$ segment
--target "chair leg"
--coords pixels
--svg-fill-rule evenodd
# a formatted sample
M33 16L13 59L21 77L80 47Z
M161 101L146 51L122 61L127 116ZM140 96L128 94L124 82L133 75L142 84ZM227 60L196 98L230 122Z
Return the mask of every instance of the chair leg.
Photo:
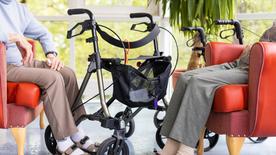
M240 155L240 152L242 148L245 138L246 137L232 137L227 135L226 137L227 147L228 145L228 150L230 155Z
M45 128L44 119L44 108L40 113L40 129L44 129Z
M206 128L205 128L201 130L200 137L197 149L197 155L203 155L204 151L204 137Z
M26 135L26 128L11 128L11 130L12 134L15 139L17 145L18 155L24 155L24 147Z

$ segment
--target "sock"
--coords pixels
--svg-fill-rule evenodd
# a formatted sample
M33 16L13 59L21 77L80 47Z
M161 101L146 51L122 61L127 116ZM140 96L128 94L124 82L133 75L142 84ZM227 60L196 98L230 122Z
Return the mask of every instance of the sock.
M194 149L190 147L183 144L181 144L178 150L176 155L194 155Z
M86 136L82 129L80 127L76 127L78 128L78 132L72 135L71 138L73 142L80 142L80 140L84 138ZM86 149L92 144L93 144L93 143L89 138L83 146L82 144L83 147L81 148Z
M65 151L74 144L70 138L71 137L65 137L64 140L57 140L57 147L59 151L63 152ZM80 149L78 148L74 151L73 151L71 155L80 155L85 153Z
M168 138L164 147L162 151L161 150L161 155L176 155L177 151L179 150L180 144L180 143L170 138Z

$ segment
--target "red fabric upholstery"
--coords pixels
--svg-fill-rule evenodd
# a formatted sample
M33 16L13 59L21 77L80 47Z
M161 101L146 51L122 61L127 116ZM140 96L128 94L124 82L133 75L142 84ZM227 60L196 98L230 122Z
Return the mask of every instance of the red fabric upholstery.
M180 75L186 71L187 70L181 69L176 69L172 75L172 80L173 88L175 88L176 83Z
M233 136L242 136L263 137L276 136L276 125L273 121L273 118L276 118L276 96L274 93L276 92L276 81L274 80L276 76L276 43L259 42L253 45L250 55L248 91L246 94L246 86L237 87L236 85L225 86L218 89L215 95L214 106L206 125L208 129L220 134L225 134ZM225 56L219 56L222 52L223 47L217 48L213 47L222 46L222 43L212 43L208 45L209 48L206 53L209 53L209 65L226 62ZM230 45L225 44L224 51L229 51ZM236 57L239 50L232 52L233 58ZM246 96L248 93L248 108L244 103L246 103ZM232 103L231 108L228 104ZM231 45L236 48L237 45ZM245 95L242 97L241 92ZM238 103L242 103L243 99L243 104L235 104ZM230 93L226 92L228 91L233 91ZM234 110L232 112L228 109ZM212 56L214 54L217 56Z
M39 87L33 84L27 83L13 83L7 82L6 72L6 59L5 46L0 43L0 128L6 128L18 126L23 127L33 120L38 114L42 109L43 105L39 103L40 91ZM34 51L34 41L29 41L33 46Z
M10 82L8 82L7 85L7 102L8 104L13 103L17 102L16 101L16 96L18 83Z
M224 43L218 42L211 42L207 44L205 52L206 64L208 66L212 65L221 64L226 62L230 62L238 58L242 52L244 48L244 46L235 44Z
M6 108L7 98L6 93L7 89L7 85L6 68L6 56L5 52L6 52L4 44L3 45L0 41L0 128L3 128L7 127L7 106Z
M19 106L23 106L34 109L39 103L40 94L40 90L38 86L34 84L30 83L20 83L8 82L8 95L7 93L8 99L8 103L13 103Z
M9 104L7 105L8 113L8 118L9 118L7 123L8 127L23 127L27 126L30 123L39 115L43 108L43 104L42 103L37 105L34 109L28 108L24 106L18 106L14 104Z
M226 85L217 89L215 94L213 106L213 111L216 112L231 112L243 110L247 110L248 100L247 102L248 96L248 85Z
M249 120L249 114L248 110L244 110L240 111L224 113L224 112L219 113L215 112L211 112L211 113L209 116L206 127L210 130L218 134L225 134L231 136L238 137L243 136L245 137L250 136L249 131L249 126L248 128Z

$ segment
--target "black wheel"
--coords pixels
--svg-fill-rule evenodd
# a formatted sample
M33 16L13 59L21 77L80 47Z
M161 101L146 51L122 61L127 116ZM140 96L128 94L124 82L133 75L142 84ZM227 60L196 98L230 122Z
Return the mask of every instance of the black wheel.
M122 142L122 146L118 148L121 148L116 152L114 152L114 149L116 146L115 147L116 143L116 138L112 137L110 138L109 138L102 142L100 146L99 147L97 154L98 155L129 155L129 148L127 144L128 143Z
M51 127L48 125L45 131L44 137L46 146L47 146L48 151L52 153L52 154L56 154L56 148L57 144L55 139L52 133Z
M217 143L219 139L219 135L215 133L210 131L211 130L206 129L204 137L204 152L207 152L211 150Z
M158 145L162 150L165 145L167 139L164 135L163 137L160 132L161 132L161 130L162 126L161 126L157 128L156 135L155 134L156 141Z
M125 137L127 137L127 138L133 135L133 134L135 130L135 123L133 119L132 118L129 122L125 122L126 124L126 130ZM124 112L120 112L116 114L115 117L116 118L120 118L124 120L128 119L124 117L128 117L126 116L124 116Z
M260 143L264 142L267 138L268 137L248 137L250 141L252 141L254 143Z
M164 110L157 110L154 115L153 122L154 120L154 124L156 128L159 128L163 122L164 118L166 114L166 111Z

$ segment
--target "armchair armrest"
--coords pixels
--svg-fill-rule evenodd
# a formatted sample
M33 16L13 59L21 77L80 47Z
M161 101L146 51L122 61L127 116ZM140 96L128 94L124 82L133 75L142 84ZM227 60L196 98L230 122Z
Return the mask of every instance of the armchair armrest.
M7 125L7 85L6 68L6 47L0 41L0 128L5 128Z
M233 61L239 57L243 51L244 47L243 45L234 44L218 42L211 42L209 43L208 43L205 49L205 53L206 63L207 66L213 65L220 64Z
M250 132L252 136L260 136L258 135L265 136L276 136L276 125L273 121L276 116L276 94L275 96L276 88L276 83L275 79L276 75L276 43L266 42L260 42L255 44L254 44L252 48L250 53L249 72L249 108L248 106L250 123Z

